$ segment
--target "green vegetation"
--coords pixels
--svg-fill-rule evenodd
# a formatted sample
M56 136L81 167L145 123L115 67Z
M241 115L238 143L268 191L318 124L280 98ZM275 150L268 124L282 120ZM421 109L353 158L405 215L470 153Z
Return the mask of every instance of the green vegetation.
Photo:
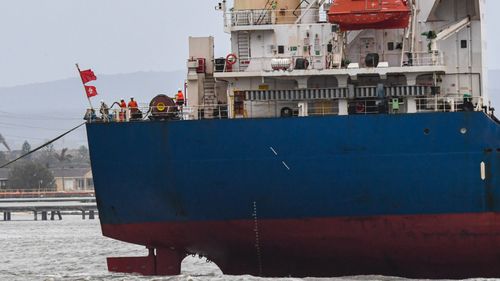
M21 152L23 155L29 153L31 150L31 146L28 141L25 141L22 146Z
M0 151L0 165L6 164L8 161L7 154L4 152Z
M22 161L13 167L9 174L9 185L10 189L38 190L51 190L49 191L55 190L55 181L53 176L51 172L44 166L38 163L31 161Z
M14 163L7 168L8 174L8 180L6 189L19 190L39 190L50 191L55 190L55 181L51 170L56 169L62 169L66 170L86 168L90 168L90 162L89 151L86 146L81 146L77 149L64 148L60 150L56 150L53 145L49 145L41 150L36 152L31 155ZM0 151L0 164L4 164L11 160L21 156L31 151L31 146L29 142L25 141L20 150L16 150L11 152L4 152Z

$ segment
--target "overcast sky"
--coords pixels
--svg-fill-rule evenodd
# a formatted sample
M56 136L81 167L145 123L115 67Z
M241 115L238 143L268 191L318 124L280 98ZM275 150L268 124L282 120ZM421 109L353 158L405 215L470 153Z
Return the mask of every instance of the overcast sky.
M222 54L227 53L229 37L222 32L222 14L214 9L217 1L197 0L185 0L179 1L163 0L0 0L0 87L36 82L50 81L75 76L75 62L79 62L84 67L91 67L101 74L128 73L138 71L180 70L186 67L188 36L198 36L213 35L218 38L217 50Z
M229 49L228 36L222 32L222 14L214 10L217 0L185 0L179 1L163 0L0 0L0 87L56 80L75 76L74 62L78 62L84 67L92 67L99 74L126 73L140 71L163 71L184 69L187 56L187 48L188 36L214 35L216 39L216 54L221 55L227 54ZM496 15L500 10L500 0L488 0L489 65L491 69L500 69L500 56L496 50L500 50L500 42L494 28L500 25L500 18Z

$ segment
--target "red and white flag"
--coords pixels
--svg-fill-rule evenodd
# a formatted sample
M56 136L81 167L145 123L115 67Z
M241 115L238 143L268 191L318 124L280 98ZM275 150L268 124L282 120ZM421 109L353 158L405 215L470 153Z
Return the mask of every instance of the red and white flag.
M91 69L86 70L80 71L80 74L83 84L85 84L89 82L97 80L97 78L94 73Z
M90 98L98 95L97 90L95 86L85 86L85 90L88 98Z

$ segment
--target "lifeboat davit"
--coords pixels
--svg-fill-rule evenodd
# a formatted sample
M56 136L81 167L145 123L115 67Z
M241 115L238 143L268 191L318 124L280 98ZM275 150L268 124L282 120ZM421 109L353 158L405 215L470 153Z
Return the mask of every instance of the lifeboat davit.
M339 25L342 31L370 29L394 29L407 28L409 25L409 20L411 11L406 0L334 0L328 14L330 22Z

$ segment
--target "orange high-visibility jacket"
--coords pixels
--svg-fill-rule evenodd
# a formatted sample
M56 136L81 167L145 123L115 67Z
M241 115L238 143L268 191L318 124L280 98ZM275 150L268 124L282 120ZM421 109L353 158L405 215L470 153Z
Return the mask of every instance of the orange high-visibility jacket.
M179 91L176 96L176 100L179 101L184 101L184 93L183 95L182 91Z
M138 105L136 101L131 101L128 103L128 107L131 108L138 108Z

